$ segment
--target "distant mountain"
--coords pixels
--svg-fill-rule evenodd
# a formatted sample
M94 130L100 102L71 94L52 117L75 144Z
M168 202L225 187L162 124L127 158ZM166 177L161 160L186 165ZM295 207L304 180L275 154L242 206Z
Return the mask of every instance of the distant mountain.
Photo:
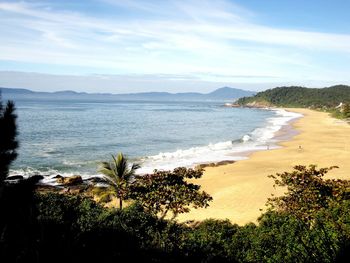
M291 107L330 108L335 107L341 103L350 103L350 86L342 85L337 85L332 87L322 88L310 88L291 86L293 87L279 87L272 89L257 93L255 96L250 97L246 97L240 98L237 102L237 104L245 106L270 106Z
M0 87L0 90L1 94L5 95L8 94L33 94L36 93L32 91L27 89L9 88L4 88Z
M57 91L52 93L56 94L69 95L73 95L84 94L84 95L88 93L82 92L78 92L67 90L64 91Z
M205 95L206 97L214 99L225 100L229 98L234 98L234 99L243 97L248 96L252 96L256 93L253 92L239 89L235 89L228 87L222 87L224 88L220 88L210 93Z
M2 88L0 87L3 97L9 99L33 99L37 98L48 99L75 99L98 100L143 100L166 101L174 101L172 100L180 101L230 101L238 99L245 96L251 96L255 94L254 92L238 89L226 87L220 88L210 93L205 94L192 92L184 93L153 92L122 94L94 93L77 92L68 90L67 91L49 92L35 92L27 89L7 88Z

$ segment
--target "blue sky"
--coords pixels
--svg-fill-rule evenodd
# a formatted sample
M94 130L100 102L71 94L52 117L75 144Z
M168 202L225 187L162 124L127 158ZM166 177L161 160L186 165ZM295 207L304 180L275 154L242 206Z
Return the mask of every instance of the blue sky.
M344 0L292 0L231 0L146 1L128 0L94 0L28 1L0 1L0 86L29 88L35 90L63 90L70 89L79 91L123 93L131 92L158 91L180 92L189 91L207 92L223 86L229 86L253 90L260 90L282 85L301 85L313 87L323 87L339 83L350 84L350 19L347 13L350 8L350 1Z

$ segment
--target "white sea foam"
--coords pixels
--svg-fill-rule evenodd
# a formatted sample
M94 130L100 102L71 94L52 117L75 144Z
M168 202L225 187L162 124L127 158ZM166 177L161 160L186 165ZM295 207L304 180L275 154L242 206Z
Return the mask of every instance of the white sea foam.
M252 138L248 135L244 135L242 138L242 142L246 142L250 140Z
M142 159L141 168L138 173L151 173L154 169L163 170L171 170L179 166L188 167L192 167L198 164L216 162L226 160L232 160L236 161L248 158L244 153L255 151L270 149L276 148L274 137L279 130L290 121L302 116L301 114L291 112L281 109L270 109L275 112L275 116L267 119L266 125L254 130L249 134L244 135L241 140L235 141L230 141L211 143L209 145L190 148L185 150L179 149L172 152L162 152L156 155L147 157Z
M277 148L275 136L280 129L290 121L302 116L301 114L291 112L280 109L268 109L275 112L275 116L267 119L265 125L256 129L240 138L232 138L235 140L220 142L214 142L204 146L193 147L188 149L180 149L170 152L162 152L156 155L146 157L141 159L141 169L137 172L141 174L153 172L154 169L163 170L171 170L179 166L188 167L193 167L198 164L217 162L225 160L230 160L235 161L248 158L245 153L249 152ZM91 174L79 172L64 172L52 169L47 169L39 170L29 167L25 169L15 170L10 170L10 175L23 175L25 178L33 175L44 175L43 183L53 185L57 185L55 177L58 174L65 177L77 174L81 175L84 180L93 177L99 177L103 176L95 173ZM63 165L74 166L79 166L83 164L79 162L70 160L63 160Z
M68 177L79 174L82 178L84 180L86 180L93 177L98 177L100 178L104 176L100 174L92 174L77 172L63 172L63 173L59 171L54 169L50 169L38 170L31 167L28 167L24 169L10 170L10 176L17 175L21 175L25 178L27 178L34 175L41 175L45 178L40 182L44 184L54 185L58 185L58 184L55 177L58 175L65 177Z
M195 147L184 150L179 150L172 152L159 153L158 155L150 156L143 159L142 160L141 168L138 173L151 173L154 169L163 170L170 170L180 166L185 167L191 167L197 164L202 163L215 162L225 160L233 160L244 159L244 157L228 156L229 150L233 148L233 144L230 140L226 142L221 142L214 144L210 144L206 146L199 147Z

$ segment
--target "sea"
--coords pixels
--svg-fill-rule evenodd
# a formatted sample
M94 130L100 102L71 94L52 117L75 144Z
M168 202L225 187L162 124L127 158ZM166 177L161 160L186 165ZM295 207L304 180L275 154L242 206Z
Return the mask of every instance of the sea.
M100 176L98 170L101 162L112 160L111 156L121 152L126 155L131 163L139 163L142 167L138 170L139 174L151 173L154 169L163 170L171 170L177 167L194 167L199 164L223 161L236 161L249 158L247 153L264 150L270 150L278 147L278 134L294 119L301 115L281 109L262 109L225 107L223 102L207 101L203 102L193 101L101 101L70 99L31 99L15 99L17 111L18 137L20 143L18 159L11 166L10 175L23 175L28 176L36 174L44 175L47 183L54 182L53 177L59 174L65 176L78 174L85 178Z

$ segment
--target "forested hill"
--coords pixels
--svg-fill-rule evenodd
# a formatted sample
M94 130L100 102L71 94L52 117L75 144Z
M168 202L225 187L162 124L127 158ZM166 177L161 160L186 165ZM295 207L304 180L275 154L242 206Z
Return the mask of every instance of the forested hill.
M350 103L350 86L342 85L337 85L332 87L324 88L309 88L293 86L291 87L279 87L261 92L252 97L248 97L240 98L236 103L243 106L268 106L291 107L299 107L322 108L331 108L335 107L341 103Z

